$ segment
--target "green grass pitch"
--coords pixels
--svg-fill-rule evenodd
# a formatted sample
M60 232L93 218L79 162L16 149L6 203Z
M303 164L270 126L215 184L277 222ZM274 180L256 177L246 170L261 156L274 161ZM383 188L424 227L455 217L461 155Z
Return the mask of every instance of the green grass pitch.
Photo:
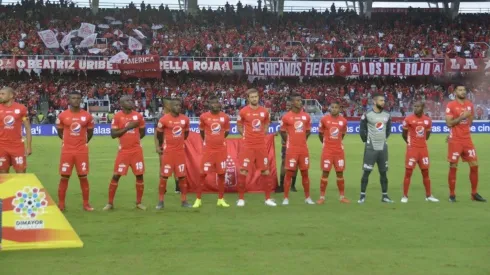
M92 213L83 212L81 206L81 193L77 178L72 177L68 191L66 216L85 244L84 249L13 252L0 254L0 274L21 274L32 273L40 275L75 274L136 274L140 275L153 274L288 274L371 274L375 275L394 274L490 274L490 204L471 202L467 164L460 164L457 183L458 204L448 203L446 150L445 135L433 135L430 140L431 174L433 194L442 201L436 205L425 202L423 187L418 169L413 175L409 204L400 204L404 167L405 145L400 135L392 135L389 140L389 193L395 204L381 204L379 177L376 171L371 174L366 204L341 205L337 200L337 190L333 172L330 178L325 205L304 205L300 181L298 193L292 193L289 206L272 208L264 206L262 194L248 194L246 208L235 208L236 194L227 194L226 200L234 205L228 209L219 209L215 206L216 196L211 194L203 197L203 207L199 209L181 209L178 195L171 192L167 197L165 211L157 212L154 208L157 199L158 161L153 149L151 136L144 138L146 166L144 203L150 208L145 212L134 210L135 192L133 175L121 179L115 202L116 210L109 212L100 211L107 201L107 193L118 142L107 137L94 137L90 145L91 155L91 203L97 210ZM29 171L36 174L54 199L57 193L60 141L55 137L34 137L33 155L29 159ZM358 200L363 146L357 134L345 137L346 159L346 196L354 202ZM480 159L480 194L490 199L490 150L488 146L488 134L473 135ZM315 134L309 139L311 166L310 172L313 199L319 199L319 155L322 147ZM276 201L281 202L282 194L273 194ZM168 186L172 191L174 186L172 179ZM195 197L190 193L189 198L191 203Z

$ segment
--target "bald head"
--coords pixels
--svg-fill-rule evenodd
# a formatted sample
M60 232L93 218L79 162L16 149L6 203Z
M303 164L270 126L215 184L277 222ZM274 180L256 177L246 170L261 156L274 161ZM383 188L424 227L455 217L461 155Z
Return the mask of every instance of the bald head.
M8 104L12 102L14 98L15 94L15 92L12 88L8 87L3 87L5 88L0 89L0 104Z

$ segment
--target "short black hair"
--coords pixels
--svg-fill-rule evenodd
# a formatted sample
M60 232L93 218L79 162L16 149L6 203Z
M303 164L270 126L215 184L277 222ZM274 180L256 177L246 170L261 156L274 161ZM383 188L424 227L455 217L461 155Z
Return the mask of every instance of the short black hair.
M331 104L336 104L340 106L340 104L341 106L340 101L335 100L330 103Z
M298 97L302 98L302 95L298 94L299 93L295 93L293 95L292 93L289 97L289 100L291 100L296 97Z
M217 100L218 100L218 97L216 95L212 95L208 97L208 101Z
M462 83L455 83L455 84L454 88L457 89L455 88L462 86L463 87L467 86Z
M82 94L80 92L73 90L71 91L70 91L68 95L77 95L82 96Z
M384 97L384 94L379 93L375 93L374 95L373 93L372 99L377 99L379 97Z

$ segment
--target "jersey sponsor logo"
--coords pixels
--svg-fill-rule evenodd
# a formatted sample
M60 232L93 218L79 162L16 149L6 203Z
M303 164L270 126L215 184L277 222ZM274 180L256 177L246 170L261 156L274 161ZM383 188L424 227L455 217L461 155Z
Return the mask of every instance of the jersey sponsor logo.
M331 137L337 138L339 135L340 131L337 127L334 127L330 128L330 133Z
M172 133L174 137L179 137L181 136L183 131L182 127L178 126L175 126L174 128L173 126Z
M378 122L375 124L375 128L379 131L383 131L384 127L384 123L380 122Z
M13 126L15 122L15 118L13 116L9 115L8 115L4 117L4 125L7 127L11 127Z
M254 131L260 131L261 125L261 121L259 119L256 119L252 120L252 127Z
M211 130L212 134L219 134L221 131L221 125L218 123L212 123L211 126Z
M304 130L304 123L301 121L296 121L294 124L295 132L303 132Z
M415 130L417 137L423 137L425 133L425 128L422 126L417 126L415 129Z
M72 133L80 133L81 129L82 128L80 123L76 122L74 122L70 125L70 129Z

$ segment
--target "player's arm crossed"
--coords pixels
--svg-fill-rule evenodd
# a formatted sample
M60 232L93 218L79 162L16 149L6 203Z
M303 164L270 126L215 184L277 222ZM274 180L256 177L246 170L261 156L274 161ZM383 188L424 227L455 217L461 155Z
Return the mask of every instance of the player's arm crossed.
M24 117L22 119L26 134L26 152L25 150L26 156L28 156L32 154L32 138L31 125L26 113Z
M368 127L367 118L367 114L363 114L360 121L360 136L362 141L365 142L367 141L368 131L367 125Z
M135 121L133 121L129 122L127 126L121 129L118 128L119 123L119 119L116 117L114 117L113 122L113 124L111 128L111 136L113 139L118 138L122 136L127 132L134 128L138 127L139 123ZM140 130L140 137L141 135L141 128ZM144 135L144 128L143 130L143 137Z
M466 110L458 117L456 118L455 119L452 111L449 106L446 109L446 115L445 117L447 126L449 127L453 127L457 125L462 121L465 119L469 118L472 116L472 112L467 110Z

